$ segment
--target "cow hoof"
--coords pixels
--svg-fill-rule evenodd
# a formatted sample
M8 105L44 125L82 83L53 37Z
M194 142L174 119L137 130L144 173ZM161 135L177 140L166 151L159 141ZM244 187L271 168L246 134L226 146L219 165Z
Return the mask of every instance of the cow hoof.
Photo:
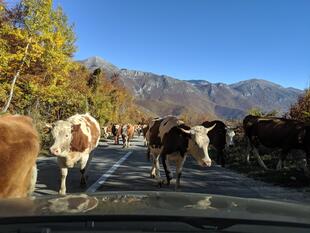
M150 178L154 179L155 177L155 175L154 174L150 174Z
M59 191L59 195L64 195L62 196L66 195L66 192L61 190Z
M158 182L158 187L161 188L162 188L163 184L164 184L164 180L162 180Z
M162 183L168 186L170 186L170 180L165 180L167 181L162 181Z

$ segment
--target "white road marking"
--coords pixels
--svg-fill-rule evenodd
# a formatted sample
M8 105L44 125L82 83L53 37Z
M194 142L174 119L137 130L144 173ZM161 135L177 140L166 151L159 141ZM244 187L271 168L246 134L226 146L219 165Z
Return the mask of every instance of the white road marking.
M105 173L94 183L86 190L86 193L91 193L95 192L98 188L104 184L106 180L110 177L121 164L122 163L134 152L130 151L127 153L119 160Z

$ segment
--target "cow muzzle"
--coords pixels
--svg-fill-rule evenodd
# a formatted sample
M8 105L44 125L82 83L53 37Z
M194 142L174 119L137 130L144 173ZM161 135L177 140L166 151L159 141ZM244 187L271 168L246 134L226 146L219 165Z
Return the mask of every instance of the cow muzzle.
M55 148L51 147L50 150L50 151L53 155L58 156L61 154L61 150L59 148Z

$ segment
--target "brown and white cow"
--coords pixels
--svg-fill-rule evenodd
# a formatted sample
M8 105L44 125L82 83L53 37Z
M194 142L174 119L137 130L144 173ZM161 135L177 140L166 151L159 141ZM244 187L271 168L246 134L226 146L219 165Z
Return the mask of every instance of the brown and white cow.
M8 114L0 117L0 162L1 166L0 173L0 198L21 198L31 194L34 190L37 177L36 161L40 148L39 137L30 117L18 115L12 115Z
M111 132L111 127L107 126L103 126L105 127L102 127L102 137L106 139L110 137L112 133Z
M52 133L54 139L54 143L51 147L50 150L53 155L57 156L58 164L60 168L61 176L61 184L59 192L60 194L65 195L66 193L66 179L68 172L68 168L72 168L77 162L80 162L80 166L81 178L80 184L82 187L86 185L85 172L86 167L91 151L95 149L98 145L100 137L100 127L98 122L90 115L88 113L81 115L82 114L77 114L68 118L67 120L60 120L53 124Z
M129 143L131 139L133 139L134 134L135 130L134 126L130 124L125 124L121 126L121 134L123 142L123 147L126 148L124 147L128 148L129 147Z
M149 125L144 125L142 126L142 130L144 141L144 146L147 146L148 144L148 142L146 136L147 133L149 128Z
M111 132L112 130L112 134L114 138L114 144L117 145L119 144L119 138L121 135L121 125L117 124L113 124L112 127Z
M211 160L208 154L209 139L207 133L215 127L215 125L206 129L204 126L196 126L192 127L186 126L183 122L172 116L169 116L164 118L155 120L150 123L148 132L147 133L147 141L149 142L148 151L153 159L153 166L151 172L157 178L159 186L163 183L160 179L159 158L161 158L167 180L167 184L169 185L172 178L171 172L169 166L169 160L175 161L176 165L177 180L176 181L175 189L178 189L180 185L180 180L184 163L186 159L186 155L189 154L194 157L200 166L208 167L211 166Z

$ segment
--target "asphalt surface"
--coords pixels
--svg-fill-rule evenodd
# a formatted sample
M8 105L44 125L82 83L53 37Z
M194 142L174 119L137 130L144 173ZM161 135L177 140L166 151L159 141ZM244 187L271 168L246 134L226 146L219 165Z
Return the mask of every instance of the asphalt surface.
M104 191L169 191L174 192L175 178L169 186L165 185L159 189L155 179L150 178L151 163L146 158L146 147L143 146L143 137L135 137L131 143L130 149L123 149L121 145L113 145L113 140L102 141L98 147L92 154L92 159L89 165L87 176L87 187L82 189L79 184L80 182L80 175L78 167L70 169L67 179L67 193L90 193ZM310 197L309 193L301 192L297 190L279 187L252 179L227 169L214 165L209 168L205 168L199 167L194 159L189 156L186 161L184 167L181 180L181 187L179 191L184 192L188 192L225 195L252 198L260 198L296 202L300 202L310 204ZM55 157L40 157L37 163L38 167L38 178L35 193L38 196L54 194L58 193L60 182L60 176L57 162ZM162 178L165 178L163 170L161 166L161 172ZM171 170L175 173L174 165Z

